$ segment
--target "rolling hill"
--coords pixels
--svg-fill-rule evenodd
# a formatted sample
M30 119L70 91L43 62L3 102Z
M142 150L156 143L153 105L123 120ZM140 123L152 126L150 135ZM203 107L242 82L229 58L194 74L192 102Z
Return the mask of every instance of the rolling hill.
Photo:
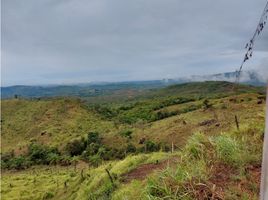
M146 81L132 81L126 82L104 83L88 83L69 85L60 85L38 86L29 86L19 85L15 86L1 87L1 98L4 99L12 98L15 96L19 96L25 98L55 97L60 96L72 96L88 98L93 97L100 97L104 95L111 95L117 99L119 95L122 99L122 94L127 94L128 98L132 98L138 96L146 94L149 90L163 88L170 85L195 82L214 81L222 82L221 81L235 82L236 72L226 72L228 73L223 73L208 75L196 76L184 77L173 79L169 79ZM265 86L265 79L261 77L261 75L256 72L252 71L246 71L241 73L240 83L249 85L260 86Z
M2 191L3 199L136 199L200 199L205 196L213 196L217 199L257 199L261 158L263 130L264 126L264 105L265 101L264 88L251 86L237 85L226 82L218 82L208 81L173 85L163 88L153 89L127 100L118 95L112 103L108 95L89 98L64 97L32 99L17 98L2 100L2 114L1 123L2 131L1 144L3 176ZM239 128L235 122L235 114L238 118ZM32 188L36 193L31 193Z

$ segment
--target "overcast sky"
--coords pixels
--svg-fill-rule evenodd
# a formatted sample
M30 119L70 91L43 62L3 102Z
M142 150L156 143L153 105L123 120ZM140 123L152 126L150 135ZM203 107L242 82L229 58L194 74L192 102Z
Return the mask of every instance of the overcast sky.
M244 46L253 34L267 0L132 0L128 1L124 0L2 0L1 14L2 26L2 85L29 84L57 84L102 81L150 80L154 79L173 78L191 75L198 75L234 71L238 68L245 52ZM265 27L265 31L258 37L253 59L245 65L245 70L254 69L268 71L268 27Z

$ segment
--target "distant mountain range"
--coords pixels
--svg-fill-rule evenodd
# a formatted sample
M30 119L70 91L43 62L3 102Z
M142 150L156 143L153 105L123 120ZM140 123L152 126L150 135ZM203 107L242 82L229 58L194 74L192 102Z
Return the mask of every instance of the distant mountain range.
M104 95L108 95L119 91L123 92L124 91L139 91L151 89L162 88L170 85L191 82L214 81L223 81L234 82L236 78L236 72L228 72L226 73L222 73L210 75L197 75L188 77L184 77L175 79L168 79L148 81L138 81L107 83L86 83L82 84L66 85L37 86L29 86L21 85L5 87L1 87L1 98L3 99L17 97L33 98L44 97L67 96L91 97ZM257 86L265 86L265 81L262 76L255 72L251 71L247 71L242 73L241 72L240 83Z
M222 81L235 82L236 80L236 72L226 72L228 73L223 73L208 75L195 75L188 77L182 78L178 78L177 81L180 82L184 83L185 82L193 82L212 81ZM257 86L261 86L265 85L266 82L264 78L258 73L254 71L245 71L241 72L239 80L240 83L252 85Z

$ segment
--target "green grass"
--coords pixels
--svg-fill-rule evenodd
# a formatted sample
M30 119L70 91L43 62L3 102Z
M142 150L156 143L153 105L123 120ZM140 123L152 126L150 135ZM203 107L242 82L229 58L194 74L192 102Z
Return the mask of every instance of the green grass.
M51 199L48 197L53 197L59 191L65 189L64 183L67 182L67 184L73 184L75 181L78 175L72 171L67 169L51 167L49 168L42 167L42 168L38 167L38 168L25 171L23 173L19 172L7 172L2 174L2 189L1 193L2 199L14 200L19 199L30 199L34 200L47 199Z
M228 199L256 199L258 192L258 187L256 180L247 179L251 175L245 169L249 166L261 163L261 155L262 149L261 145L263 126L256 124L251 124L247 126L243 126L239 132L235 130L215 136L207 136L202 133L198 133L189 138L185 148L175 154L167 153L163 153L141 154L133 156L129 156L123 160L107 162L96 168L89 168L87 167L75 169L74 167L64 168L39 168L31 169L14 173L8 172L4 172L2 178L2 194L3 199L41 199L45 197L53 199L126 199L130 200L139 199L197 199L202 187L207 194L222 195ZM143 181L134 180L129 183L124 183L121 178L123 174L127 173L143 164L160 162L176 154L180 159L162 171L153 173ZM223 193L219 194L219 190L213 190L213 185L218 183L213 182L215 174L215 170L219 165L223 165L230 170L225 172L230 178L223 181L228 181L223 188ZM113 178L114 182L112 183L105 169L108 169ZM238 189L241 181L245 186L243 192ZM28 191L34 189L35 193L33 194ZM65 181L68 185L65 187Z
M224 199L256 199L258 195L258 185L250 169L255 166L259 166L261 158L264 117L264 104L258 104L261 89L249 86L240 86L234 95L233 85L225 82L206 82L204 83L194 83L172 86L159 90L154 90L129 102L119 101L109 103L93 104L72 98L61 98L34 100L15 99L2 101L2 124L1 152L9 152L14 149L16 155L26 153L28 145L32 142L40 143L50 147L56 147L63 153L64 148L68 142L85 137L90 132L100 132L102 146L114 148L126 148L129 143L138 148L142 148L144 144L140 144L141 139L154 142L164 149L174 143L176 154L161 152L131 155L121 160L106 161L100 160L99 166L92 166L80 161L81 157L75 157L78 161L78 167L36 166L20 171L3 171L2 178L2 199L82 199L124 199L128 200L145 199L197 199L202 190L208 195L224 196ZM148 177L143 180L136 180L126 183L122 180L123 175L145 164L160 162L175 155L178 159L174 163L162 171L150 173ZM225 180L226 185L217 185L214 175L223 168L228 170L222 174L227 174L229 178ZM234 115L238 116L240 131L236 130ZM205 109L204 99L208 99L211 108ZM112 183L106 170L110 171L113 181ZM165 117L154 118L160 113ZM207 121L213 122L203 125ZM242 189L238 187L241 182ZM218 188L222 188L221 193Z
M5 152L15 148L16 146L18 151L23 151L23 148L31 141L37 141L41 143L60 147L72 139L84 136L91 131L98 131L105 134L108 134L114 130L114 124L111 122L102 120L95 114L83 108L82 103L78 100L67 99L35 100L6 100L2 101L2 151Z
M226 199L257 199L259 191L259 181L249 179L250 174L246 170L248 166L257 165L261 165L262 140L261 138L263 127L255 126L252 123L251 125L238 132L234 131L216 136L212 136L208 137L201 133L193 135L189 140L185 148L181 153L182 160L177 167L168 169L150 178L147 183L147 196L151 199L196 199L200 197L200 193L205 191L199 189L204 188L207 195L214 195ZM213 188L217 181L221 181L219 177L215 179L219 171L215 173L214 168L222 164L227 170L223 172L231 178L229 179L223 179L226 185L223 189L223 192L218 191ZM243 190L239 189L241 183L243 183ZM254 140L250 140L250 139L254 133Z

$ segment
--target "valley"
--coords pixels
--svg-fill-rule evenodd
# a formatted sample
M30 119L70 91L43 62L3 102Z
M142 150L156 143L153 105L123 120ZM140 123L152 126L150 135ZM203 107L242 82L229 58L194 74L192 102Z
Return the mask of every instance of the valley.
M265 98L264 87L259 87L244 85L237 85L227 82L208 81L174 85L149 90L133 98L124 97L124 93L111 100L107 94L92 98L64 97L46 97L33 99L23 98L14 98L2 100L2 118L1 122L2 132L1 142L2 166L2 199L137 199L203 199L208 196L213 199L257 199L258 195L262 149L262 142L264 131L264 112Z

